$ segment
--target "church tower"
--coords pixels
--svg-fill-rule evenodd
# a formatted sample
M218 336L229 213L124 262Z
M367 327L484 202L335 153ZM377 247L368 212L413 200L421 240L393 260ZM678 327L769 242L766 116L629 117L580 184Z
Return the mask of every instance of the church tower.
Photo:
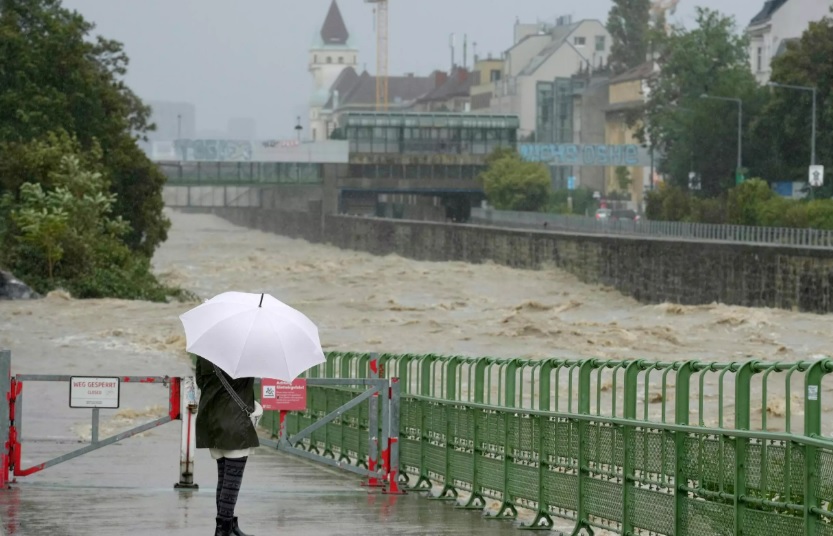
M322 26L315 38L309 53L309 70L313 77L313 94L310 104L310 131L313 139L323 139L327 137L326 121L321 117L323 108L330 99L332 86L341 73L348 67L356 68L358 60L358 51L354 46L336 0L332 0L328 13Z

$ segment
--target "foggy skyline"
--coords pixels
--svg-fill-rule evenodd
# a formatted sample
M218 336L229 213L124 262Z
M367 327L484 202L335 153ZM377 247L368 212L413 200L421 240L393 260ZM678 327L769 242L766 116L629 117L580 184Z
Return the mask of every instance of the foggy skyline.
M331 0L252 0L234 5L222 0L117 0L64 0L64 6L78 11L97 26L93 33L123 42L131 61L126 82L144 101L182 101L196 105L197 131L226 130L230 118L254 118L259 138L293 139L297 115L306 127L312 81L307 69L308 51L325 18ZM606 22L611 0L586 0L570 8L571 2L547 0L498 1L484 7L483 0L422 0L418 2L390 1L390 75L410 72L425 75L436 69L450 69L449 34L457 34L457 62L461 64L463 35L468 34L470 66L475 47L479 56L498 56L512 45L513 26L517 17L523 22L552 21L560 15L572 15L573 20L596 19ZM376 72L373 7L360 0L338 0L352 38L360 52L358 68ZM722 0L682 0L671 22L692 26L696 6L709 7L735 17L738 29L743 29L764 4L764 0L733 0L729 9Z

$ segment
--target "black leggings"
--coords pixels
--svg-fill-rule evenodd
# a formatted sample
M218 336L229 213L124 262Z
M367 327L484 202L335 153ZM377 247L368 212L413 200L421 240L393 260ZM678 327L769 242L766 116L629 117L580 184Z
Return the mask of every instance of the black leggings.
M221 458L217 460L218 470L218 479L216 499L217 513L218 518L229 520L234 518L234 512L242 480L245 467L247 461L247 457L241 458Z

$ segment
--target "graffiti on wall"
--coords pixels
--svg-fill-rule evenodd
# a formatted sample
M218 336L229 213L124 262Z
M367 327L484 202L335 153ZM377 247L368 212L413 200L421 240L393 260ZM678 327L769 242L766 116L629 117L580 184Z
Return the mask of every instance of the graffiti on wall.
M645 149L636 144L622 145L606 145L602 144L594 145L568 144L519 144L519 151L523 159L532 162L539 162L555 166L642 166L649 165L649 158Z
M300 142L296 140L267 140L262 142L262 146L265 148L287 148L298 147L300 144Z
M252 160L253 149L251 141L229 140L190 140L184 139L174 141L175 152L178 160L185 161L227 161L236 162Z

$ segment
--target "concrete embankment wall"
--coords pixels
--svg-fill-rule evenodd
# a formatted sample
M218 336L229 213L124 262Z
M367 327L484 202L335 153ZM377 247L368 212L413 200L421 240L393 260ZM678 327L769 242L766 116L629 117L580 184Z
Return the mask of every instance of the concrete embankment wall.
M644 303L670 302L690 305L717 302L734 305L791 309L821 313L833 312L833 250L808 248L657 239L641 237L617 237L532 231L465 225L327 215L323 217L319 213L240 208L207 209L236 224L288 236L381 255L393 253L418 260L439 261L492 262L519 268L537 269L547 265L555 265L572 273L586 283L608 285Z

